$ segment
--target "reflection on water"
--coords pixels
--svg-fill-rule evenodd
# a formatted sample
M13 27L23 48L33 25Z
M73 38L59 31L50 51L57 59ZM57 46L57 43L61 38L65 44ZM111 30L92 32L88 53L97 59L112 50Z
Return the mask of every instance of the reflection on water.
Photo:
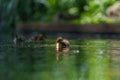
M56 54L55 47L55 45L51 46L35 46L40 44L36 43L32 43L26 46L27 47L22 47L16 48L9 45L12 45L12 42L6 43L8 42L1 42L0 51L0 74L1 80L119 80L113 77L117 75L114 74L113 72L114 75L112 75L111 71L114 72L115 68L112 67L112 70L110 69L114 62L111 62L109 59L108 41L104 40L81 40L82 41L71 40L71 49L67 54L65 53ZM59 58L59 60L56 60L56 58ZM116 71L116 73L118 72L120 71ZM78 44L80 45L75 45Z

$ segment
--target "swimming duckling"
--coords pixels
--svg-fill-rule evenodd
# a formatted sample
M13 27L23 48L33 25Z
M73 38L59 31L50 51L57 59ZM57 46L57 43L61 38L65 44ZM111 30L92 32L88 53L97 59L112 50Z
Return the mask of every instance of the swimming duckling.
M32 36L30 39L31 43L32 42L38 41L37 40L38 37L36 36Z
M15 36L15 37L13 41L15 45L15 46L19 46L23 45L24 37L16 35Z
M45 42L46 35L42 33L38 35L37 40L41 42L41 44L44 44Z
M66 39L61 38L63 37L58 37L56 41L56 51L59 52L68 52L70 47L70 44L68 40Z

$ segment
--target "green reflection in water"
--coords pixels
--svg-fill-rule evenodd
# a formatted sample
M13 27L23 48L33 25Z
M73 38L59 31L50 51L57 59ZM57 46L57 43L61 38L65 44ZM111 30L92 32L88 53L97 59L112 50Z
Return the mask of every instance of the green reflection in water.
M51 68L47 69L44 71L40 73L36 73L34 76L34 78L35 80L39 80L40 78L46 80L109 80L108 70L109 68L108 51L108 41L104 40L96 40L98 41L92 40L84 40L86 41L82 41L81 45L78 47L72 47L72 50L68 53L71 55L65 56L60 56L62 57L60 61L54 61L50 63L51 58L50 60L49 58L47 65L48 64L49 68L50 66L51 64ZM74 54L75 50L79 50L80 52L76 54L75 53ZM49 49L47 53L51 54L51 48L49 52Z
M55 46L39 47L34 48L34 45L36 44L30 44L33 46L29 47L21 48L3 47L1 50L1 51L3 54L4 55L0 54L0 58L2 55L3 59L3 60L0 65L0 73L1 79L6 80L109 80L109 76L107 72L109 64L109 62L107 56L107 47L108 41L104 40L79 40L73 40L75 41L70 43L75 43L72 45L79 44L78 46L71 46L71 51L70 49L69 55L65 56L61 56L61 58L58 62L56 59L56 55Z
M87 62L89 66L88 76L87 80L109 80L108 70L109 66L108 53L108 45L107 47L108 41L102 40L95 40L97 41L93 40L89 40L86 45L87 47L82 49L84 50L84 51L87 55Z

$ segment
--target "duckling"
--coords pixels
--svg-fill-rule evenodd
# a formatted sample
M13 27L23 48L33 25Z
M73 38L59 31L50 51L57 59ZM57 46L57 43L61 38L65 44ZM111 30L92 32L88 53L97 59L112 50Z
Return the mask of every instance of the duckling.
M24 37L16 35L15 34L15 39L14 37L13 41L15 45L15 46L19 46L23 45Z
M68 40L66 39L61 38L63 37L58 37L56 41L56 49L57 53L56 56L56 60L59 61L61 57L64 57L69 55L68 52L70 48L70 44ZM61 52L62 52L62 53L61 54Z
M44 44L45 43L45 39L46 35L42 33L38 35L37 40L41 42L41 44Z
M34 41L32 42L37 41L38 36L37 38L37 36L32 36L30 39L30 41Z
M63 37L58 37L56 41L56 51L59 52L68 52L70 47L70 44L68 40L66 39L61 38Z

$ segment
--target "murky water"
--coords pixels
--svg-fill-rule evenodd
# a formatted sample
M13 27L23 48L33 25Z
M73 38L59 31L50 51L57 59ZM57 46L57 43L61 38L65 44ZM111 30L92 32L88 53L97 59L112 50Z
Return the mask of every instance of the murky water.
M19 47L17 48L13 45L12 41L1 41L0 46L0 79L3 80L119 80L120 78L120 73L119 68L120 66L118 62L114 60L111 59L111 52L109 46L110 41L106 40L70 40L71 44L71 48L69 52L66 54L67 53L62 53L58 56L56 53L55 48L54 41L53 39L53 44L51 44L48 42L49 44L42 46L38 43L25 43L24 46ZM56 60L57 57L59 57L59 60Z

